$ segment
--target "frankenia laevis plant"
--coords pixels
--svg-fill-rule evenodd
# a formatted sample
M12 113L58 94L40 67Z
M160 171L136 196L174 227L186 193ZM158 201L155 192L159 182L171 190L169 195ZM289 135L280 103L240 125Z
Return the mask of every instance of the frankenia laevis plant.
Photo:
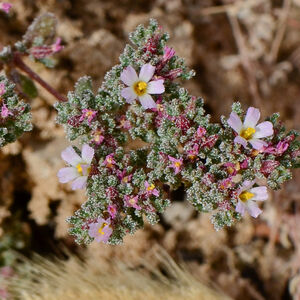
M147 221L153 224L159 221L158 214L163 212L171 203L170 192L184 186L188 200L198 211L211 213L211 221L217 230L232 225L244 215L249 214L256 219L262 212L261 201L268 201L268 189L279 189L281 184L291 178L291 169L299 167L300 147L296 131L286 132L284 126L278 120L279 114L274 114L266 120L261 120L259 108L249 107L245 113L239 103L233 103L231 116L223 116L220 123L211 123L209 115L204 112L202 99L191 95L180 84L179 79L189 80L195 73L187 69L182 59L175 55L175 51L167 46L168 35L162 32L156 21L152 20L147 28L140 26L130 35L131 45L127 45L120 57L120 64L114 67L107 73L101 86L97 92L93 93L91 79L87 77L80 78L73 92L69 93L67 102L60 102L55 105L58 112L57 122L63 125L70 141L78 139L83 148L71 146L61 154L69 166L59 171L60 182L79 180L81 184L72 184L73 188L86 188L87 200L82 206L68 221L71 225L70 233L75 236L78 243L89 243L94 240L111 244L119 244L127 233L133 233ZM88 151L88 160L82 154Z

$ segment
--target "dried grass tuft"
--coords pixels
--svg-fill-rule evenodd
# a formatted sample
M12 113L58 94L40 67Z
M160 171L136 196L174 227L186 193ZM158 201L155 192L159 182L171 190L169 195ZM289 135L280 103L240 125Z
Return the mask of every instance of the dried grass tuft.
M17 272L18 274L10 284L10 292L14 298L24 300L90 300L94 299L105 300L125 299L136 300L159 300L157 299L170 300L182 299L191 300L229 300L229 298L220 292L215 291L192 277L189 273L179 266L166 254L162 253L159 258L160 264L160 269L151 267L148 263L143 263L140 268L131 268L121 263L113 263L110 270L104 270L96 261L82 260L72 255L68 260L55 259L51 260L36 255L32 261L24 259L22 264Z

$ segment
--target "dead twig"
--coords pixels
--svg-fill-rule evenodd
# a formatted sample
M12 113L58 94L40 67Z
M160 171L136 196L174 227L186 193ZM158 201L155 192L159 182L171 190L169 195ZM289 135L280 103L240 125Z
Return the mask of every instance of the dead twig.
M271 46L271 49L269 54L267 58L267 62L270 64L274 64L276 62L281 44L284 37L284 36L288 23L289 12L290 12L292 5L292 1L290 0L284 0L284 1L281 14L280 13L279 21L277 25L277 31L275 37Z
M261 100L257 84L256 75L255 77L255 72L253 69L253 64L250 59L248 54L248 50L246 45L245 40L236 16L233 12L229 11L228 11L227 15L230 22L233 33L239 53L242 66L245 72L249 82L249 89L253 99L253 101L256 106L260 106Z

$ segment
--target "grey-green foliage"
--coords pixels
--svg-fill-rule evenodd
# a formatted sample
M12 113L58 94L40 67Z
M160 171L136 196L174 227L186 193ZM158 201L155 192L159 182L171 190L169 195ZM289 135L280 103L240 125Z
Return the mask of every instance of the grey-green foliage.
M19 97L14 89L15 85L8 80L5 76L0 76L0 87L4 89L4 93L0 97L0 148L8 143L13 142L23 134L23 133L32 129L30 109L30 106L19 99ZM8 109L8 115L3 114L3 110Z
M170 192L183 185L186 191L187 199L198 211L211 213L214 226L217 230L233 224L242 217L235 209L238 200L237 193L244 181L258 177L267 179L270 187L275 189L290 177L290 169L299 166L299 143L296 139L297 132L286 133L274 114L270 119L273 123L276 134L265 140L271 148L277 149L280 142L288 146L283 153L275 154L264 152L256 153L251 147L245 148L234 142L235 134L223 116L220 124L210 123L210 116L205 113L202 99L190 95L177 79L190 79L194 73L186 68L183 60L175 55L164 62L164 56L167 51L166 44L169 36L161 31L156 21L151 20L148 28L141 25L129 36L133 45L127 45L120 57L120 63L107 72L103 82L95 95L92 90L91 78L87 77L80 78L73 91L68 94L68 102L55 104L58 113L57 122L63 125L70 141L77 139L82 143L87 143L95 149L95 155L87 185L87 200L82 206L68 221L72 226L70 233L74 235L78 243L88 243L93 240L88 233L89 225L100 218L105 219L110 218L108 211L109 205L116 205L118 215L110 221L113 231L109 243L119 244L126 233L132 233L143 226L145 218L152 224L158 221L159 215L171 203ZM164 79L165 92L161 95L153 96L158 108L145 110L137 100L130 106L120 94L125 85L120 79L121 73L126 67L131 66L138 72L146 62L156 67L155 77ZM126 206L126 196L138 196L140 209ZM243 119L244 113L240 104L235 102L232 109ZM90 120L83 115L86 109L96 115ZM108 166L105 162L109 154L114 160L113 166ZM157 195L147 192L147 184L158 191ZM103 142L96 143L97 134L103 137ZM122 176L132 176L128 182L123 182ZM174 158L180 167L177 171L173 162ZM234 166L229 168L228 163Z

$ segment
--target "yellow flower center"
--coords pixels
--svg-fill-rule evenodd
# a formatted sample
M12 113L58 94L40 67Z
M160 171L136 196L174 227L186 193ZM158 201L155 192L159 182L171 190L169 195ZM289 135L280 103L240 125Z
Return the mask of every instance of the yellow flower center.
M137 95L140 96L144 95L147 91L147 83L143 81L139 81L135 83L133 87L134 90Z
M150 184L152 185L148 186L147 191L151 191L155 188L154 184Z
M86 113L86 117L89 117L93 115L93 112L91 111L87 111Z
M77 171L80 175L81 176L83 176L83 171L82 164L79 163L76 167ZM89 167L86 169L87 173L87 174L84 175L88 175L90 173L91 169L91 167Z
M182 163L180 162L175 162L174 164L176 168L179 168L180 167Z
M103 232L104 227L108 225L107 223L103 223L101 227L98 229L98 233L102 235L106 234Z
M130 204L133 205L135 204L136 200L133 198L132 197L129 201Z
M124 183L128 183L128 176L127 176L122 179L122 180Z
M249 200L254 197L254 194L248 191L243 191L239 196L239 197L242 202L245 202Z
M247 140L251 139L253 135L256 131L254 128L249 127L247 128L242 130L240 134L240 136Z
M76 167L78 172L82 177L83 174L83 170L81 164L78 164Z

